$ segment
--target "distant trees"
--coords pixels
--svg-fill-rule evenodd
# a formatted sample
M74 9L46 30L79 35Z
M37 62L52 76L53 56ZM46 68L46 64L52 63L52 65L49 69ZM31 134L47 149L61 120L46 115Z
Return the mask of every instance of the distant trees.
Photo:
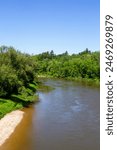
M53 53L53 57L51 57L51 52L46 52L35 56L37 58L39 67L39 74L44 74L49 75L54 77L63 78L80 78L95 79L99 80L100 76L100 53L98 52L91 52L88 48L82 52L78 54L69 55L67 51L65 53L57 55L54 55L54 52L52 52Z
M35 84L37 77L38 74L44 75L48 75L53 77L62 78L79 78L94 79L98 79L99 81L100 75L100 53L98 52L92 52L87 49L84 51L78 54L69 55L67 51L63 54L55 55L53 50L45 52L44 53L33 56L27 55L29 54L24 54L16 50L12 47L9 47L3 46L1 47L0 48L0 97L7 98L5 97L10 97L15 94L15 95L19 94L21 95L26 92L30 95L32 91L28 90L29 91L25 90L28 89L32 88L30 84Z
M39 83L38 79L38 75L43 75L60 78L79 79L90 79L94 81L99 81L100 77L100 53L98 52L92 52L87 49L79 54L75 54L69 55L67 51L64 53L58 55L54 54L53 50L45 52L44 53L32 56L28 55L29 54L24 54L19 51L15 50L13 47L1 46L0 49L0 118L4 116L7 113L15 109L18 109L28 105L30 102L34 102L35 98L36 98L34 94L37 88L37 83Z

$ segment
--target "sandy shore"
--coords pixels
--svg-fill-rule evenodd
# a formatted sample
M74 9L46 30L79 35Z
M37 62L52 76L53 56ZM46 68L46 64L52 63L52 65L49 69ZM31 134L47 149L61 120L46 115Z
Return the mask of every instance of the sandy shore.
M24 112L20 111L21 110L17 110L15 111L11 111L13 112L9 113L3 117L0 121L0 146L7 140L14 131L16 127L21 121L23 117Z

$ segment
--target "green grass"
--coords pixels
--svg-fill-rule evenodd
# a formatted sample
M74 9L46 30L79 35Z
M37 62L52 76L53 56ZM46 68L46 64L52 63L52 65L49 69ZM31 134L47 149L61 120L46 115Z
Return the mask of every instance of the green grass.
M17 109L21 109L23 107L22 103L18 103L11 100L1 99L0 97L0 119L6 114L12 111Z
M26 104L27 103L28 104L32 102L35 102L37 100L37 96L35 95L29 95L23 94L21 95L12 95L12 100L19 102L23 102L21 103Z
M17 95L14 94L10 96L10 99L6 99L0 98L0 120L3 116L4 118L4 115L14 110L20 109L24 107L26 107L30 104L37 101L38 99L38 97L35 93L37 89L37 86L33 84L29 84L29 88L27 88L23 87L21 93L20 93Z

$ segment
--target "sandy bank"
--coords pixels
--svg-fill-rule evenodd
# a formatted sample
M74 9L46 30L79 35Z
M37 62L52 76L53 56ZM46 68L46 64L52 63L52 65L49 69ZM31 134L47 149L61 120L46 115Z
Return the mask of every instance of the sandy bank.
M15 111L11 111L13 112L6 114L8 115L3 116L5 117L1 119L0 122L0 147L6 140L6 138L7 140L14 131L16 127L21 121L23 117L24 112L20 111L21 110L17 110Z

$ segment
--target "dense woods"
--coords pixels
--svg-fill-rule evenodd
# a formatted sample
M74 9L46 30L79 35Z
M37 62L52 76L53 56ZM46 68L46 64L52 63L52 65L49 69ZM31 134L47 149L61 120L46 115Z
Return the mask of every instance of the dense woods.
M92 81L98 84L99 84L100 74L100 53L98 52L92 52L87 49L82 52L77 54L75 54L69 55L67 51L65 53L57 55L55 55L53 51L49 52L45 52L41 54L34 56L34 57L38 62L38 68L40 76L42 75L59 78L63 78L77 80L81 80Z
M0 117L2 117L5 113L10 111L14 109L21 108L24 106L27 106L29 103L34 101L36 97L35 98L34 94L36 90L37 82L36 76L37 78L36 63L33 59L32 59L30 55L26 54L22 54L21 52L17 51L12 47L9 47L3 46L1 47L0 48Z
M19 51L16 50L12 47L1 46L0 49L0 118L4 116L4 115L12 110L20 108L26 106L32 102L34 102L36 98L35 94L36 90L39 85L39 81L38 77L41 76L69 79L81 81L84 80L88 81L92 81L97 84L99 84L100 74L100 64L99 66L100 58L100 53L98 52L92 52L87 49L80 53L76 54L69 55L67 51L66 52L62 54L56 55L53 50L49 52L45 52L41 54L35 55L32 56L28 54L24 54Z

